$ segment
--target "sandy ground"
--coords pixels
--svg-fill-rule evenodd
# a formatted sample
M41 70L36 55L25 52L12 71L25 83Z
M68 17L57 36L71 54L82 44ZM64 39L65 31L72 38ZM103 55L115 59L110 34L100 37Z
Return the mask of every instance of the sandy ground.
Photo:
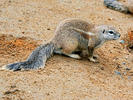
M128 52L128 50L121 45L119 41L111 41L103 45L103 46L96 50L96 52L99 56L100 63L95 64L85 59L81 60L77 60L67 57L56 55L49 59L46 64L45 68L37 70L23 71L14 72L10 71L0 71L0 100L133 100L133 54ZM103 4L103 0L0 0L0 67L6 64L25 60L32 51L34 49L39 45L48 41L54 36L54 31L59 22L67 18L80 18L95 24L103 24L112 25L116 27L120 32L122 37L127 33L128 29L133 29L133 15L126 15L106 8Z

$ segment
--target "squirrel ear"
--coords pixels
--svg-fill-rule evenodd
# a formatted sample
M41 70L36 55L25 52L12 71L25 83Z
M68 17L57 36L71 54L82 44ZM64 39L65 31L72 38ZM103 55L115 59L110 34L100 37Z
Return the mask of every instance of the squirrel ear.
M104 28L103 33L105 33L105 29Z

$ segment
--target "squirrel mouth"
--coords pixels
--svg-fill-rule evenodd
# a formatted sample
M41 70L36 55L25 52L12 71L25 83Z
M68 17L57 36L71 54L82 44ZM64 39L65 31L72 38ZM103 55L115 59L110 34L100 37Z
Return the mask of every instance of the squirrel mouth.
M113 41L114 40L116 40L120 38L121 37L114 37Z
M120 34L119 34L113 38L115 39L113 40L116 40L120 38Z

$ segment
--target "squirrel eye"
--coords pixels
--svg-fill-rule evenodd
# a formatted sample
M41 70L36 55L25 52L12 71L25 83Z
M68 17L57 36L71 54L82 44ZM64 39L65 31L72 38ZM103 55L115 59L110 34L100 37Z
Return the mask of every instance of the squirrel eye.
M113 31L109 31L110 35L111 34L115 33Z

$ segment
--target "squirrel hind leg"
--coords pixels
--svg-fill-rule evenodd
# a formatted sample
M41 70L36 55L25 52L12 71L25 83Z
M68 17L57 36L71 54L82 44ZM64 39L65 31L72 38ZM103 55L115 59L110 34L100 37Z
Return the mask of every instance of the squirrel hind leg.
M63 50L55 50L54 53L57 54L58 54L70 57L76 59L81 59L81 58L78 54L70 53L63 52Z

